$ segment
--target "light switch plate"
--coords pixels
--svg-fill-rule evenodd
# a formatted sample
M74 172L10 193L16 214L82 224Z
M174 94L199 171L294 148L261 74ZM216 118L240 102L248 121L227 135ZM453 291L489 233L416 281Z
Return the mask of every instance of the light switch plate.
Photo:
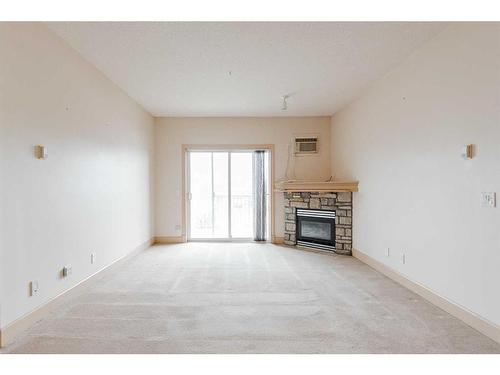
M496 207L496 193L494 192L482 192L481 195L481 206L484 207Z
M72 267L68 265L64 267L62 271L62 275L63 277L67 277L71 275L72 273Z

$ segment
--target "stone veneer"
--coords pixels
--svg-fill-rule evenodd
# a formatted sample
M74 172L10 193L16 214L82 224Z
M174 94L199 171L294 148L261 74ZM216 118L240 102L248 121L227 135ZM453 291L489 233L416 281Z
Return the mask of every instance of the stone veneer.
M285 208L285 226L284 243L287 245L296 245L296 208L301 208L331 210L336 210L336 215L335 223L336 227L336 248L335 253L351 255L352 245L352 192L327 193L311 192L284 192Z

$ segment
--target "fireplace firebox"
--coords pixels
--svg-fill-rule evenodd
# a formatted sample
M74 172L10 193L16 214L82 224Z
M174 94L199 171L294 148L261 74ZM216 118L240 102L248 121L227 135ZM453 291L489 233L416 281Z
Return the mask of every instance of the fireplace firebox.
M297 245L325 250L335 250L335 221L336 211L332 210L308 209L296 208L296 235Z

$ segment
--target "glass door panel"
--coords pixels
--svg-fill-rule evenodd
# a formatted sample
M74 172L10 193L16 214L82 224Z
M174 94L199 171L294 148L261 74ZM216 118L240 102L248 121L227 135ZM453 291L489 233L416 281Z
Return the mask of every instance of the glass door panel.
M190 238L212 238L213 221L212 198L212 152L189 152L190 187Z
M253 219L253 152L231 152L231 172L230 174L231 178L230 182L231 186L231 236L234 238L252 238L254 230Z
M228 159L229 159L228 152L213 152L213 205L214 219L213 238L219 238L223 239L229 237L229 217L228 198L229 182Z

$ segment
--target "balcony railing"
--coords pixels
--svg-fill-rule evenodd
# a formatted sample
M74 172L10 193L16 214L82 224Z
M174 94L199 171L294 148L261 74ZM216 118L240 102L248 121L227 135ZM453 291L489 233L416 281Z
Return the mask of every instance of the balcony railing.
M228 195L214 195L213 206L213 215L212 212L212 204L197 205L194 201L191 222L191 233L193 237L204 238L219 238L228 237ZM231 233L233 238L249 238L253 236L253 195L231 195Z

